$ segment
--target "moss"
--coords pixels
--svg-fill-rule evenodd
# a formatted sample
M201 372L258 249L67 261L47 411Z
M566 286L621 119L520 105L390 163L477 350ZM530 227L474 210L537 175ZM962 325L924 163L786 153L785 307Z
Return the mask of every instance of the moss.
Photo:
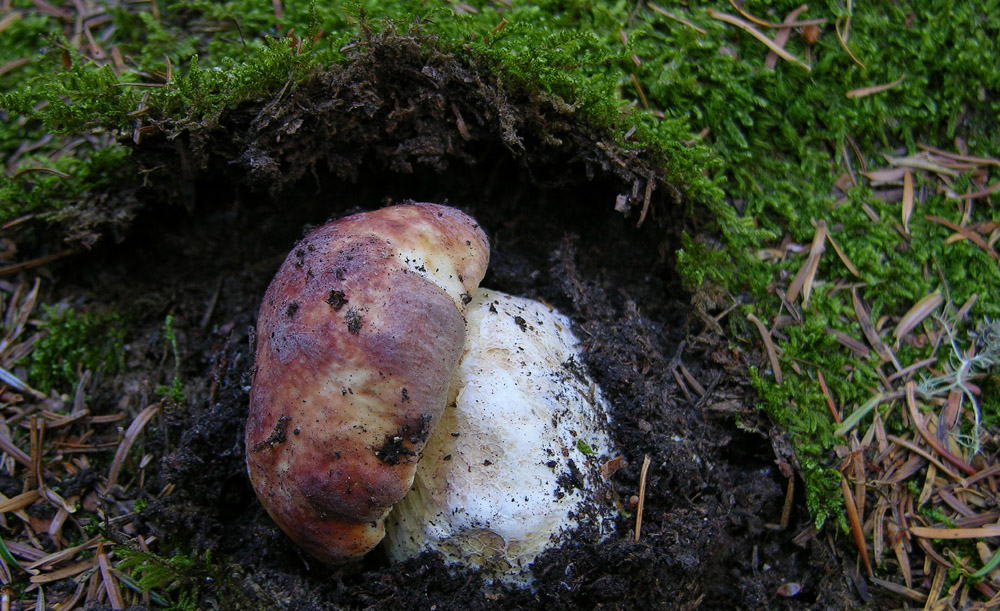
M28 357L29 383L43 391L54 389L65 392L71 389L84 371L114 373L124 366L125 346L124 342L125 332L120 326L120 318L115 314L78 313L71 308L61 309L57 307L42 305L45 321L41 325L41 337Z
M811 72L783 60L772 70L764 66L767 50L747 33L711 17L708 10L732 11L725 0L671 7L705 33L671 19L642 3L583 0L537 0L508 8L476 1L462 14L415 0L363 1L345 8L335 3L287 3L279 16L270 3L248 0L179 2L165 6L129 5L113 12L114 43L132 59L119 75L79 54L62 36L61 22L30 12L30 1L14 2L25 14L0 38L0 59L36 56L33 62L0 78L1 145L8 158L24 142L41 143L33 156L20 158L17 165L52 170L0 179L0 221L28 212L79 209L105 181L115 181L131 161L117 141L135 141L158 126L214 128L225 113L294 90L331 63L349 61L347 48L373 32L397 26L442 52L489 69L498 78L606 131L615 144L652 155L661 184L673 186L685 203L690 233L712 231L718 241L684 238L677 253L678 268L689 290L709 280L762 319L771 322L784 307L776 290L801 268L802 258L760 259L756 253L786 240L807 246L820 219L857 270L857 278L829 247L819 262L811 305L777 337L785 379L780 387L753 373L762 404L794 441L806 480L810 508L820 522L839 502L839 487L832 485L834 425L814 377L823 371L834 400L846 414L867 402L877 384L876 357L861 360L834 340L831 330L861 339L849 291L835 288L838 282L858 283L858 294L874 318L899 316L924 295L941 289L958 305L977 293L972 319L1000 318L995 289L1000 271L986 252L966 241L946 244L950 231L926 216L961 220L954 201L931 189L924 190L907 239L895 229L901 211L861 184L839 197L834 186L841 173L884 165L884 154L917 154L919 142L952 149L961 141L974 156L999 156L1000 65L987 60L1000 52L1000 1L957 4L943 0L862 3L854 7L848 46L863 68L845 52L833 31L832 21L849 16L842 2L813 4L806 16L828 20L814 44L794 34L785 48L811 64ZM799 0L753 0L745 9L776 22L800 5ZM901 79L898 85L878 94L847 98L851 90ZM904 346L897 356L908 363L929 356L932 347ZM58 155L69 137L82 132L90 139L69 155ZM970 222L995 219L993 206L976 204ZM996 411L996 392L983 398L988 418ZM956 190L972 184L968 173L953 178ZM46 53L38 54L41 36L47 36Z
M213 562L210 551L206 551L203 557L192 557L176 551L169 559L147 551L123 546L116 549L116 553L121 559L115 566L120 571L126 571L128 575L128 585L134 585L138 591L149 594L158 605L178 610L188 610L193 611L198 608L199 593L209 584L221 594L228 586L228 579Z
M152 14L133 7L113 12L117 50L134 53L125 71L115 75L110 63L90 61L64 40L37 60L45 69L19 87L1 94L0 108L22 117L25 127L17 133L23 138L44 132L62 134L99 131L138 141L148 127L166 120L181 128L185 122L213 125L222 113L250 100L260 100L294 87L332 61L343 61L342 45L365 34L399 22L419 25L420 35L447 51L489 64L514 85L560 99L565 108L613 132L622 144L629 133L630 145L655 151L661 166L658 180L697 200L722 194L704 171L713 163L708 147L679 143L692 137L683 120L653 118L652 113L635 111L619 96L620 69L631 49L618 42L613 31L627 15L627 5L548 1L501 11L483 5L477 14L461 15L439 9L428 11L421 2L369 3L346 10L313 3L286 10L280 19L258 2L182 3ZM48 201L57 207L74 200L56 192ZM39 156L25 162L49 168L50 161Z
M166 397L174 403L183 403L186 397L183 391L183 385L180 379L180 355L178 347L176 332L173 327L173 316L169 313L165 319L163 327L164 338L170 349L174 360L174 367L170 385L162 385L157 387L154 391L155 394Z

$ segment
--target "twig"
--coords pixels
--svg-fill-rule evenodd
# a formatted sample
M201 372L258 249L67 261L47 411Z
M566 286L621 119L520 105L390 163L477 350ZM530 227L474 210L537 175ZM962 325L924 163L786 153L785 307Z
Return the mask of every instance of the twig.
M870 345L880 357L884 361L893 363L898 371L901 368L895 356L882 341L877 331L871 322L870 315L864 306L855 289L851 291L853 304L857 319L865 336L868 340Z
M975 192L951 196L955 199L966 200L984 197L1000 189L1000 181L998 181L986 188Z
M984 250L989 256L995 260L1000 261L1000 256L985 240L982 236L967 227L960 226L946 219L930 215L925 215L925 219L942 225L962 235Z
M699 27L687 20L677 16L652 2L648 2L647 5L650 9L665 16L694 30L703 35L707 34L707 31Z
M147 406L135 419L128 428L119 445L115 455L109 472L108 479L105 490L111 489L116 483L121 469L127 456L129 451L136 440L140 432L149 421L162 407L162 401L157 403Z
M845 476L841 472L841 486L844 497L847 515L851 526L853 537L861 555L862 561L865 566L870 578L874 578L873 570L868 556L867 549L860 519L855 501L849 485Z
M911 419L918 432L931 447L942 457L968 475L975 475L976 470L961 459L955 456L945 449L937 439L930 435L923 423L917 410L915 398L916 384L913 380L907 382L905 387L906 401L910 414Z
M710 8L708 11L708 15L713 18L736 26L742 29L761 42L781 58L798 65L811 72L811 67L787 51L777 45L773 41L758 30L751 24L735 16L725 13L720 12Z
M651 197L655 182L655 172L651 171L646 183L643 206L636 227L640 227L644 221L650 208Z
M789 286L786 297L789 302L795 302L801 290L803 298L802 308L807 308L813 282L821 256L825 250L825 244L827 233L827 226L826 221L821 219L816 226L809 254Z
M125 605L117 581L111 571L110 561L104 551L103 544L98 546L98 561L102 578L112 609L124 609Z
M776 45L783 48L791 34L793 23L797 17L808 9L808 5L802 5L787 15L782 24L779 25L774 41ZM777 54L770 51L765 60L765 68L772 71L777 65L778 58Z
M639 542L641 529L644 505L645 491L647 479L647 475L651 460L648 454L646 454L641 468L640 477L640 482L639 499L637 509L635 532L634 541Z
M769 331L762 321L759 320L753 313L749 313L747 317L757 328L760 334L770 361L776 382L780 386L783 380L783 377L775 347Z
M650 106L647 99L645 94L637 78L634 73L630 73L630 79L637 92L642 106L644 110L649 110Z
M854 63L861 67L863 70L867 70L866 66L853 54L847 45L847 39L850 26L850 17L847 16L844 29L842 33L840 26L841 22L841 18L838 18L835 22L835 29L837 38L843 49Z
M790 515L794 503L795 477L794 475L788 478L788 482L786 490L786 495L779 524L780 528L783 530L787 528L790 521Z
M918 454L933 463L940 469L954 479L965 485L960 475L950 469L943 463L932 455L911 442L893 435L887 435L887 439Z
M1000 537L1000 527L993 526L974 528L946 528L910 526L910 532L917 537L932 539L952 540L957 539L972 539Z
M835 423L840 424L841 422L841 417L834 403L825 381L823 374L821 370L817 370L817 375L821 390L824 396Z
M72 253L71 249L57 253L41 257L28 261L0 268L0 276L10 275L18 272L45 264L70 255Z
M923 150L951 159L957 161L967 162L982 165L992 165L1000 167L1000 160L989 158L970 156L952 153L927 145L918 143L917 147Z
M943 302L943 298L939 291L935 291L922 298L909 309L900 320L894 331L894 336L896 337L895 348L899 349L902 339L913 329L936 310Z
M839 246L832 236L832 233L828 232L826 237L827 239L833 247L838 257L851 273L856 277L860 277L860 273L851 261Z
M884 84L865 87L848 91L845 95L848 99L861 98L894 88L900 84L905 80L906 76L905 74L894 81Z

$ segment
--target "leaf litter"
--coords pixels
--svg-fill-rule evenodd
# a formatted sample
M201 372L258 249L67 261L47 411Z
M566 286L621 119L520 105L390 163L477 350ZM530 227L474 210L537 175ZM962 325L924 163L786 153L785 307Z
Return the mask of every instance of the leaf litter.
M994 379L1000 360L1000 321L981 321L964 343L957 339L957 328L965 323L976 294L960 306L952 302L946 291L936 290L922 297L890 326L884 317L875 323L855 287L851 288L855 328L865 344L837 330L838 340L864 360L869 349L880 357L879 381L869 401L840 416L820 369L818 379L842 443L840 473L849 529L871 582L887 592L931 608L992 608L1000 597L1000 512L996 504L1000 467L995 450L996 429L984 426L979 404L980 381ZM902 232L909 237L909 221L920 202L914 185L935 186L962 206L965 201L990 195L990 187L982 188L963 200L949 186L958 172L969 172L974 181L986 179L978 170L997 165L996 159L968 156L922 145L922 153L905 157L886 156L889 166L862 172L872 185L903 184L895 200L900 203ZM947 245L966 239L996 260L997 256L988 237L997 225L992 222L961 224L927 214L926 219L956 232L946 239ZM791 303L801 297L805 305L805 278L816 281L813 262L816 241L786 290ZM913 362L900 362L897 354L903 344L915 343L935 345L935 355ZM901 422L903 429L895 434L887 433L885 421ZM881 374L881 366L889 364L896 371L888 376ZM974 547L958 545L966 540L978 540ZM895 341L891 345L884 336L890 330ZM989 453L979 451L986 446L993 448ZM763 322L750 318L763 330Z

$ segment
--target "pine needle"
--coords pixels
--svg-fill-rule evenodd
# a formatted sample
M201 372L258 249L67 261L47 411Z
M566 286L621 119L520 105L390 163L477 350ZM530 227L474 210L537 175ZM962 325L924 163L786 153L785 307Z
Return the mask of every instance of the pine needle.
M811 72L811 66L810 66L776 44L772 40L762 33L751 24L736 16L714 10L710 8L708 11L708 15L713 18L736 26L742 29L765 45L769 49L781 58L798 65Z

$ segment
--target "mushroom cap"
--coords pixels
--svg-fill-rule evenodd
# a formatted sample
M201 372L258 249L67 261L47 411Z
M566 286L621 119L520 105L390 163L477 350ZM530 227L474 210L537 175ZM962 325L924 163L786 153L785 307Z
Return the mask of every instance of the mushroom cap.
M475 221L458 210L434 204L408 204L355 215L322 226L306 236L287 257L267 289L258 318L256 356L245 435L248 472L258 498L279 526L297 543L325 564L337 564L356 559L374 547L383 537L385 515L410 489L418 456L445 408L450 380L461 354L465 333L463 310L486 270L489 256L487 237Z

